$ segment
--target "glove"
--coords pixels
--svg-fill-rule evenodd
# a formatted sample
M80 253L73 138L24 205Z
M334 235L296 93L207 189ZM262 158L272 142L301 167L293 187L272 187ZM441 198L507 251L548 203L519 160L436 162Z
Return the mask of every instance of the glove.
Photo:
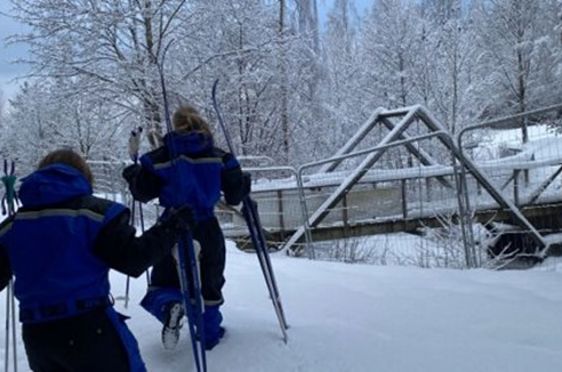
M166 229L170 229L179 234L186 231L195 229L196 223L192 209L189 205L184 205L177 209L171 208L166 215L159 223Z
M225 151L219 149L215 149L216 156L220 156L223 164L226 169L231 169L240 168L240 164L239 162L233 154L225 152Z
M130 183L141 171L141 166L137 164L133 164L123 169L122 174L123 178L128 182Z
M245 197L250 194L251 190L251 174L247 172L243 172L242 175L242 193L243 197Z
M222 172L221 187L223 191L226 202L230 205L236 205L240 203L244 197L245 197L250 193L251 185L251 177L249 173L242 172L240 168L236 166L236 168L224 170Z

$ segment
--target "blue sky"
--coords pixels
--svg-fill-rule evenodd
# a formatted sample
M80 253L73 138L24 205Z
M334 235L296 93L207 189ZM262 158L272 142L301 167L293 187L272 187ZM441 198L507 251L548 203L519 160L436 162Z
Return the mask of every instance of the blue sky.
M14 33L20 32L24 31L23 26L10 18L0 14L0 88L3 92L5 97L11 97L17 89L18 83L11 81L17 76L23 75L27 70L26 66L10 63L16 59L21 58L26 56L26 49L23 45L13 46L8 46L5 42L5 38ZM10 6L9 2L6 0L0 0L0 12L9 12Z
M24 75L27 71L27 67L24 65L11 63L16 59L26 57L26 48L22 45L6 45L5 38L12 34L24 31L23 26L10 18L0 14L0 90L2 90L5 98L13 96L17 89L20 82L13 81L16 77ZM320 16L323 20L327 12L333 3L333 0L318 0ZM360 15L373 0L355 0L356 6ZM6 0L0 0L0 12L8 13L10 9L10 3Z
M319 11L320 15L320 19L325 18L325 15L331 7L334 1L335 0L317 0L318 2ZM363 14L367 9L372 4L374 0L354 0L355 6L360 16L364 15Z

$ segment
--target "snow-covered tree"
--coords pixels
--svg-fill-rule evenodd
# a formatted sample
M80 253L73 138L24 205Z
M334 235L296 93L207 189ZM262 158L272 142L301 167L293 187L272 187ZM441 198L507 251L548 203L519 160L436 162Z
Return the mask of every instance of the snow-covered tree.
M4 90L0 89L0 131L1 129L3 124L3 120L5 112L4 113L5 107L5 103L3 91Z
M18 168L25 173L31 171L38 163L41 158L52 148L52 144L56 141L56 131L47 124L48 119L53 114L52 107L47 104L47 90L45 86L39 82L31 84L25 82L22 86L19 93L10 101L12 108L6 122L5 130L3 132L8 140L4 142L4 152L10 154L12 158L18 159Z
M363 78L364 70L360 59L358 37L360 20L352 1L346 0L336 0L327 15L326 30L322 39L325 74L325 78L322 82L321 97L322 117L318 118L323 122L322 127L333 135L322 138L325 142L324 155L328 155L344 143L371 112L374 108L374 103L366 101L363 89Z
M131 111L144 116L145 125L156 133L162 133L161 102L157 67L174 30L188 15L179 12L185 8L186 0L161 0L120 1L108 0L91 1L71 0L10 0L13 6L12 13L17 20L29 27L29 33L20 35L14 40L29 43L31 56L32 76L64 78L88 78L89 86L77 86L77 94L94 95L125 107Z
M553 41L559 37L555 32L556 15L559 11L557 1L549 0L542 1L524 0L486 0L479 3L477 8L478 12L477 21L479 54L477 72L482 82L482 96L481 101L486 109L485 115L495 116L501 113L519 113L556 99L554 92L559 92L560 80L555 78L555 72L559 67L559 62L556 61ZM524 142L528 142L527 121L523 118L520 123Z
M12 0L13 14L30 28L30 34L20 35L15 40L29 43L31 47L33 71L31 75L54 78L81 78L80 81L88 81L88 85L76 86L75 94L93 96L128 110L131 115L143 118L143 124L158 134L162 133L162 102L159 69L167 50L164 71L172 108L181 102L189 102L203 108L208 117L213 117L208 110L210 87L215 78L221 77L221 96L228 123L235 126L234 136L240 153L261 153L282 154L286 159L289 145L289 119L284 119L278 98L282 89L292 92L300 90L287 81L281 83L280 60L291 61L284 68L297 74L291 74L295 83L304 86L310 79L297 75L302 71L306 75L308 65L302 57L309 48L293 41L300 39L290 31L295 25L286 26L280 32L277 8L258 0L222 1L210 2L201 0L125 1L102 0L95 2L85 2L78 0ZM284 58L279 58L280 47L284 49ZM158 143L155 136L151 142L154 147ZM287 108L294 102L283 103Z
M474 115L470 99L472 72L472 68L474 57L474 49L472 43L474 36L471 14L463 11L462 0L433 0L425 2L421 9L422 13L422 26L418 36L421 44L418 49L418 57L415 61L415 90L418 94L418 100L428 106L449 129L452 133L456 133L460 124Z
M364 66L367 70L366 77L372 90L370 97L384 106L393 107L405 106L415 102L412 95L414 83L413 68L418 42L416 26L419 20L416 8L412 2L404 0L376 0L368 16L364 21L364 30L362 44Z
M7 117L5 129L6 139L4 145L5 151L18 160L21 169L27 172L32 170L46 153L60 147L70 147L82 154L86 159L97 160L121 160L125 151L126 138L122 138L123 122L129 118L115 107L93 97L74 95L74 84L84 84L67 79L60 81L46 80L23 84L19 93L10 101L11 109Z
M245 154L267 154L286 162L293 139L292 131L298 120L288 116L300 117L299 96L308 80L308 66L305 55L307 49L302 37L297 34L292 23L280 20L281 8L266 6L262 1L244 0L233 3L229 1L201 2L200 8L194 9L194 13L210 19L206 22L196 22L189 38L191 53L177 53L175 77L172 81L181 82L181 86L171 84L175 91L180 93L186 100L194 102L200 107L209 107L209 97L212 83L217 78L221 79L219 97L225 118L238 152ZM212 110L205 110L208 117L214 117ZM194 63L194 57L207 64ZM217 22L219 34L217 38Z

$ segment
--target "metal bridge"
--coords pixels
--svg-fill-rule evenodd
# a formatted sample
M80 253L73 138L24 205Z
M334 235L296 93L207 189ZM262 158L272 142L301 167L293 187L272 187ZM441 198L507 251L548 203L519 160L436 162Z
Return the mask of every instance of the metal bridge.
M474 132L562 109L559 105L468 127L454 139L439 121L423 106L418 105L395 110L377 109L348 142L331 158L303 165L296 169L289 167L262 167L248 168L254 175L253 196L258 202L262 222L272 243L299 255L313 242L377 234L387 234L396 232L419 233L421 227L443 227L443 216L448 216L462 227L464 243L468 252L474 247L473 224L509 224L526 233L531 239L537 252L545 252L549 244L542 238L546 234L558 231L561 226L562 192L559 188L562 169L562 139L555 133L544 133L508 156L483 156L477 152L481 146L467 146L462 143L469 139L478 139ZM243 219L233 210L223 213L223 226L228 236L244 241Z

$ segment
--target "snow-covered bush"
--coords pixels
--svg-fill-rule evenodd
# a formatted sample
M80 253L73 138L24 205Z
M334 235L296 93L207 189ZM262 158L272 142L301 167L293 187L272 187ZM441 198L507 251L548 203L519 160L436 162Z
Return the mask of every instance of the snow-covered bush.
M423 227L421 231L424 238L418 245L418 249L416 257L416 264L421 267L428 268L454 268L461 269L469 267L467 255L471 255L477 267L487 267L491 268L495 267L502 257L493 257L489 255L488 249L490 242L494 239L495 234L487 229L475 219L473 214L469 219L467 229L464 237L461 225L458 221L458 216L451 214L442 214L436 216L441 226L436 228L427 227ZM472 240L470 237L470 231L467 230L472 228ZM474 244L474 249L470 246Z
M362 263L386 265L389 252L389 247L387 239L382 245L370 243L368 238L362 237L351 238L319 243L315 243L314 251L316 259L349 263Z

